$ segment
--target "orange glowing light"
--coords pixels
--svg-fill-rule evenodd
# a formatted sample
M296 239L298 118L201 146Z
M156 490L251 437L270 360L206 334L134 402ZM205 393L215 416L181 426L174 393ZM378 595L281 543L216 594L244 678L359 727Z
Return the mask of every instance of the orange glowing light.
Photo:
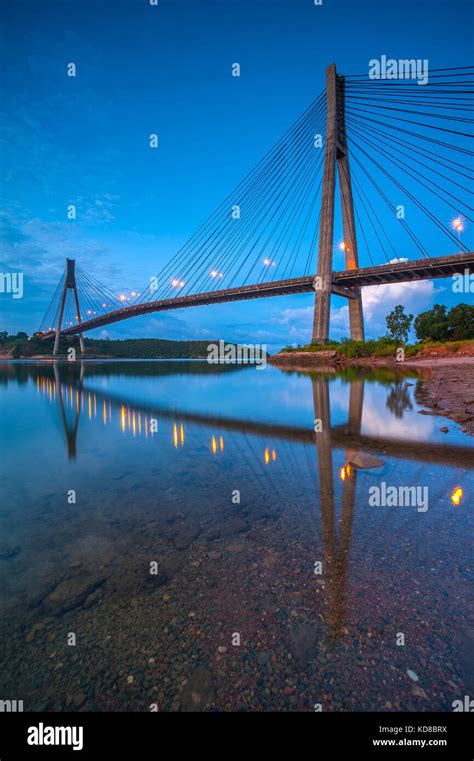
M184 439L185 441L184 434L184 428L182 424L180 426L180 440L181 446L184 446Z
M224 440L222 436L220 436L219 441L220 452L224 450Z
M343 481L351 475L351 469L349 464L344 465L340 470L340 477Z
M176 449L178 446L178 431L176 423L174 423L173 428L173 442Z
M277 458L276 451L277 450L272 450L271 457L273 462L275 462Z
M463 491L461 487L456 487L453 492L451 496L451 500L453 505L459 505L462 499L463 495Z
M270 453L268 448L266 448L264 452L264 460L265 464L269 464L270 460Z
M127 297L123 294L120 294L119 297L119 301L123 302L126 301Z
M124 405L122 405L121 410L121 429L123 433L125 432L126 424L126 410Z
M211 449L213 454L216 454L217 448L217 444L215 436L212 436L211 441Z

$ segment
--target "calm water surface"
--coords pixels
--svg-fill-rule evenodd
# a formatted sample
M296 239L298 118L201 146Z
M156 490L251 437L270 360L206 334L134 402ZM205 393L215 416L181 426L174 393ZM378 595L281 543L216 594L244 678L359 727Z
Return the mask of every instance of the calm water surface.
M303 374L245 367L211 367L204 362L147 362L3 363L0 368L1 447L0 566L0 699L23 700L25 710L299 710L348 711L452 710L452 702L474 693L472 574L473 441L451 421L419 413L417 375L395 375L393 371ZM369 496L384 486L417 487L429 502L403 506L372 505ZM384 461L375 469L359 458L369 454ZM452 497L459 487L464 491L460 501Z

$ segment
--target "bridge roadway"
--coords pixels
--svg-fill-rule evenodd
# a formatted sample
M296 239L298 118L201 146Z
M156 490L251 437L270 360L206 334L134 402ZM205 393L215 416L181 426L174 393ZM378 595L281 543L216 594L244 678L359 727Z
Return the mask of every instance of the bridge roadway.
M314 288L314 275L303 277L283 280L197 294L193 294L138 304L133 304L91 319L62 330L62 335L72 335L82 333L133 317L155 312L220 303L312 292ZM356 286L368 286L402 282L409 282L426 279L452 277L454 274L474 273L474 252L409 261L343 271L332 272L332 293L352 299L355 295L352 289ZM42 335L43 340L54 338L55 330Z

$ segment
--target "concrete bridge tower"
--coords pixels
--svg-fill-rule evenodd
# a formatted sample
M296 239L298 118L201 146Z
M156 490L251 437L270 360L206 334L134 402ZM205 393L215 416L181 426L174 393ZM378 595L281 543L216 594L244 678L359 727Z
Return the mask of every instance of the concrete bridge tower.
M79 301L76 282L75 271L75 260L66 258L66 274L63 287L60 304L59 313L54 342L53 355L57 354L59 345L59 341L62 328L62 323L65 305L68 291L72 291L75 305L77 323L81 324L81 319ZM84 343L83 334L79 333L79 338L81 354L84 354Z
M329 338L331 286L333 263L334 231L334 214L336 175L336 168L338 173L343 226L345 262L347 270L358 268L358 256L350 168L345 123L345 78L337 74L336 67L333 63L326 70L326 98L327 104L326 131L321 208L321 219L318 256L317 275L315 281L315 304L312 341L324 344ZM364 340L364 326L360 288L355 288L355 298L348 298L350 327L350 337L354 340Z

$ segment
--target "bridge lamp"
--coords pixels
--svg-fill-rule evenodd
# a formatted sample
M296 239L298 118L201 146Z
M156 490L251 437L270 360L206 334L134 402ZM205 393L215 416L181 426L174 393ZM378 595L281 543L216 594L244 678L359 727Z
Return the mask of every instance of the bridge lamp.
M351 475L351 471L350 464L347 464L341 468L340 471L340 477L343 481Z
M210 275L211 277L216 278L218 276L218 272L215 270L211 270Z
M275 266L276 262L266 258L266 259L263 260L263 264L266 266Z
M126 301L126 297L127 298L124 294L120 294L119 297L119 301L123 302Z
M452 228L458 232L458 236L460 240L461 233L464 229L464 222L463 218L459 216L452 221Z

